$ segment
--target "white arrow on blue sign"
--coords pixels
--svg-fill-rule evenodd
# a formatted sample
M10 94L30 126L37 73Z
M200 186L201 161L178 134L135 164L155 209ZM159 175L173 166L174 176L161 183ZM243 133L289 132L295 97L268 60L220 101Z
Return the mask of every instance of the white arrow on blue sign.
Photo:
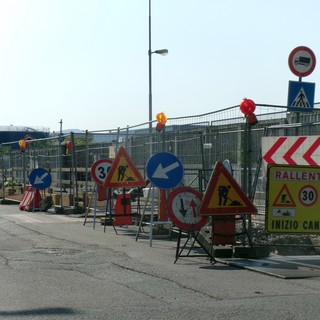
M43 190L49 187L50 187L52 181L52 177L50 173L46 170L42 168L39 168L32 170L29 176L29 179L31 186L37 189Z
M165 152L161 152L153 155L149 159L146 166L146 170L147 176L151 183L160 189L166 189L164 190L172 189L179 185L183 177L184 173L183 166L180 160L174 155L170 153Z

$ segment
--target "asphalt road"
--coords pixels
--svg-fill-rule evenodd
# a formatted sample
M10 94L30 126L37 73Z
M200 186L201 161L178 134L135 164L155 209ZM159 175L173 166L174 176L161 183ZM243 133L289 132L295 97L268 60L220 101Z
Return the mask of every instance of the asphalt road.
M306 320L319 319L320 307L320 284L319 277L286 280L218 263L212 265L206 257L180 257L175 265L176 240L154 239L151 248L148 236L142 233L136 242L136 227L118 228L118 236L111 227L107 227L106 234L99 223L94 231L90 222L83 226L83 218L48 214L40 212L33 213L20 211L17 206L0 205L0 319L13 319L160 319L247 319L277 319L286 320L301 319Z

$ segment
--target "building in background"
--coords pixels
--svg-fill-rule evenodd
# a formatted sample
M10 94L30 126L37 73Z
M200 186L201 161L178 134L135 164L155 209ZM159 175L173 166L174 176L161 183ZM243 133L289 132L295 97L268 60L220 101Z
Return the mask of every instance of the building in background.
M11 125L7 126L0 126L0 144L12 143L10 145L11 149L16 150L14 149L19 149L19 146L18 141L23 139L24 140L42 139L45 138L49 137L50 132L48 128L42 127L38 127L18 126ZM13 142L18 142L15 144L11 142Z

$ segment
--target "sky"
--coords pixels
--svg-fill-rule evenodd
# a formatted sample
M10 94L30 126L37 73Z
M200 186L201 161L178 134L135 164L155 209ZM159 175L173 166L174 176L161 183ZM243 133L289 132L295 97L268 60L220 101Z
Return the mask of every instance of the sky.
M104 130L134 126L149 121L149 70L148 59L149 37L149 0L0 0L0 95L1 125L46 127L53 131L59 131L61 122L63 129ZM262 104L287 105L288 80L299 80L288 68L288 58L291 51L298 46L308 46L320 60L320 0L314 0L240 0L151 0L151 28L152 50L168 48L169 54L165 56L152 54L152 89L153 119L158 112L163 112L170 118L202 114L238 105L245 96ZM316 82L320 75L320 67L316 66L312 74L302 80L316 83L315 101L320 101L320 92Z

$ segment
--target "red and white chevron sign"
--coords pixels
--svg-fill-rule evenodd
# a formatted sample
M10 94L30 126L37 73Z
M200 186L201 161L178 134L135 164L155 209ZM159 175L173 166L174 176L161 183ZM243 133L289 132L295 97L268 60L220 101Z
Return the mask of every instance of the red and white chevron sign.
M263 159L266 164L278 164L301 165L309 165L316 166L320 165L320 136L292 136L288 137L282 136L280 137L262 137L262 155Z

